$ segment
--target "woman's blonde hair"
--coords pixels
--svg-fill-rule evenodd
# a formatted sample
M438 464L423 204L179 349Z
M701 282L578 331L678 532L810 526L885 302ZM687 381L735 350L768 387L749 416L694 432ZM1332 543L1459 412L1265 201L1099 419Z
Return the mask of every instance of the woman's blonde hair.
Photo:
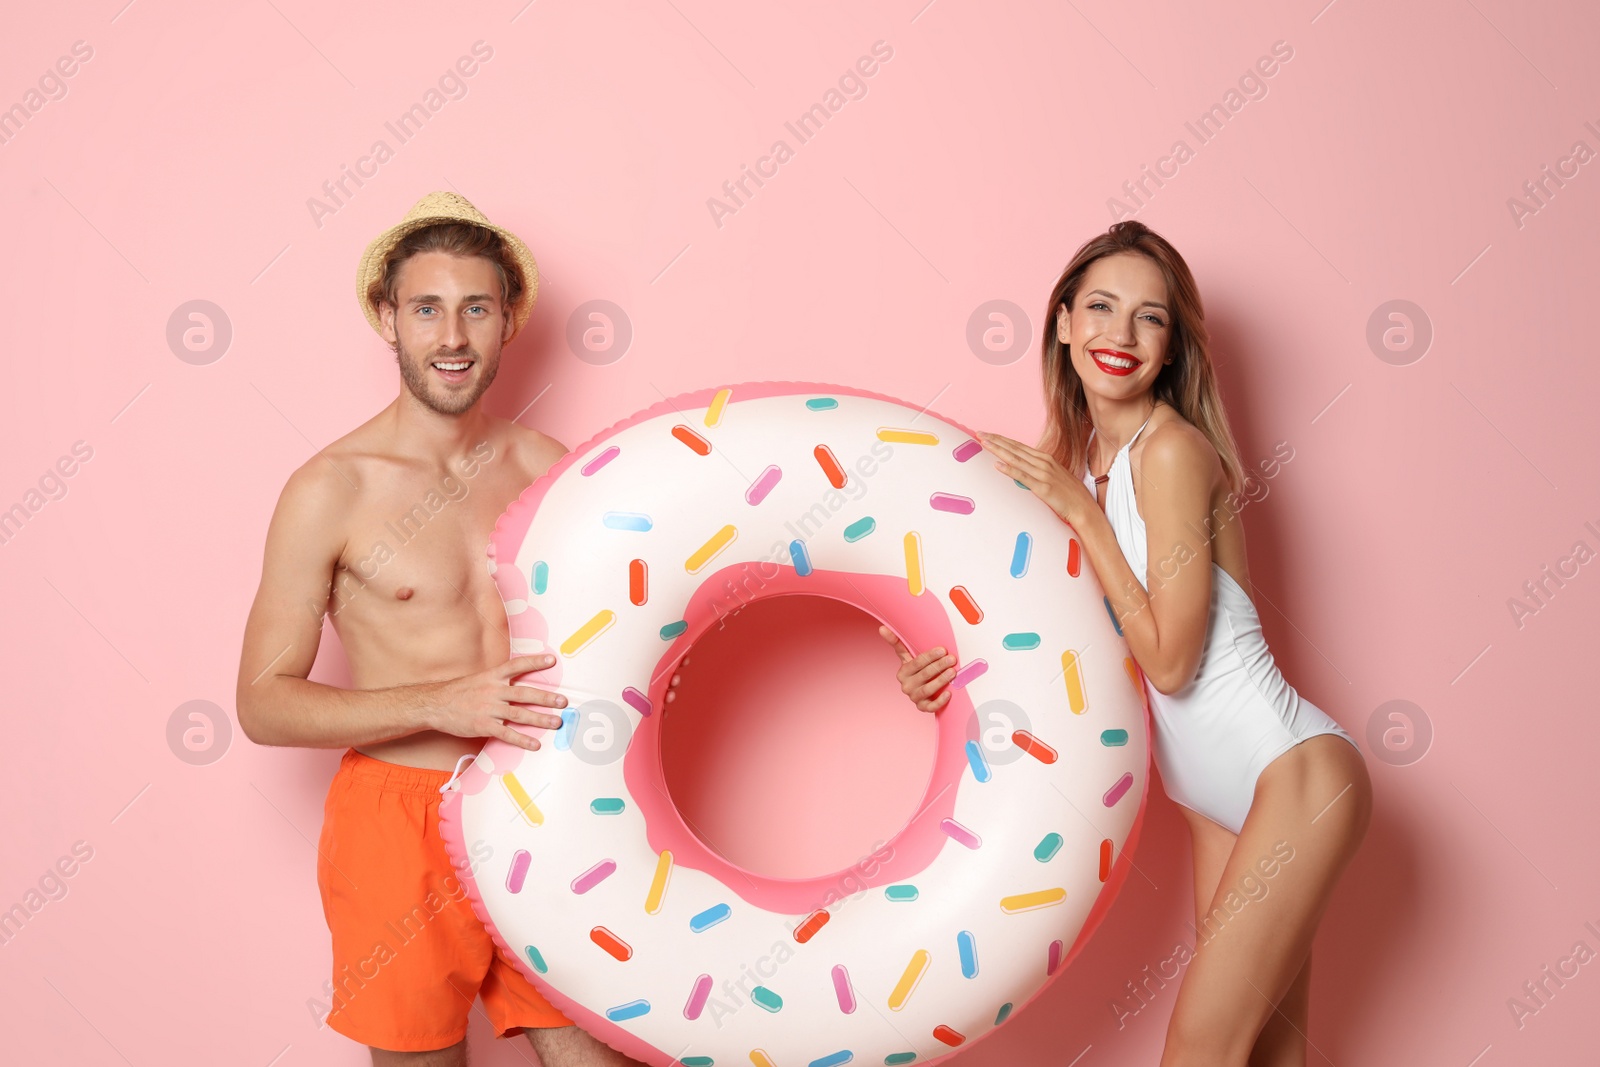
M1042 365L1047 408L1047 426L1041 447L1074 473L1085 470L1090 423L1085 403L1083 382L1071 362L1069 347L1058 340L1057 321L1060 308L1071 310L1088 267L1101 258L1118 253L1138 253L1153 262L1165 278L1173 324L1167 352L1174 362L1161 368L1152 387L1153 396L1170 404L1209 439L1220 457L1231 492L1239 492L1245 477L1220 395L1210 355L1202 301L1190 270L1178 251L1165 239L1138 220L1124 220L1083 244L1071 259L1052 290L1045 316L1042 343Z

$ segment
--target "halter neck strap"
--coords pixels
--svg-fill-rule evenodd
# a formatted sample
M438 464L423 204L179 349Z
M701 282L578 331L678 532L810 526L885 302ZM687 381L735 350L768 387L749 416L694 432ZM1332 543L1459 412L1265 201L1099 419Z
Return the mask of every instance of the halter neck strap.
M1149 421L1153 418L1156 409L1152 409L1151 414L1147 418L1124 445L1119 449L1119 453L1128 449L1148 425ZM1092 427L1090 435L1086 440L1086 447L1094 438L1097 431L1097 427Z

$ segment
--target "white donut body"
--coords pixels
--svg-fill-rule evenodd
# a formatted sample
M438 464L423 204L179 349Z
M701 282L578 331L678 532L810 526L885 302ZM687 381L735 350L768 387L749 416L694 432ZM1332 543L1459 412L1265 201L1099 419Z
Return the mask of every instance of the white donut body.
M889 397L818 383L754 383L678 396L625 420L568 455L522 495L498 523L488 562L506 604L514 652L555 651L557 666L519 679L567 695L569 724L531 752L494 740L448 791L441 815L446 843L499 947L567 1016L617 1049L651 1064L821 1066L924 1063L969 1046L1035 997L1087 939L1125 876L1148 789L1149 729L1141 678L1070 528L1034 495L1001 473L962 426ZM734 868L693 835L667 799L658 756L660 709L670 674L698 635L750 599L807 592L847 601L885 621L915 653L941 643L956 653L961 674L940 719L934 770L920 812L899 836L848 870L806 881L778 881ZM760 819L763 798L748 797L751 819Z

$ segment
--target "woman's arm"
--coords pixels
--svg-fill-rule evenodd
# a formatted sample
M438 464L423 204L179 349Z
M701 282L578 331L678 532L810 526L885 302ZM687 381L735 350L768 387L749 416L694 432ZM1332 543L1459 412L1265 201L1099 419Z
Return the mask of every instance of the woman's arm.
M1131 652L1148 679L1162 693L1172 693L1188 684L1197 668L1204 645L1211 597L1210 539L1204 535L1212 487L1220 473L1220 462L1204 436L1186 425L1171 423L1150 433L1142 452L1137 500L1147 528L1148 592L1137 580L1116 539L1108 519L1081 479L1066 471L1051 455L996 434L979 435L1003 472L1028 486L1077 532L1084 551L1102 586Z

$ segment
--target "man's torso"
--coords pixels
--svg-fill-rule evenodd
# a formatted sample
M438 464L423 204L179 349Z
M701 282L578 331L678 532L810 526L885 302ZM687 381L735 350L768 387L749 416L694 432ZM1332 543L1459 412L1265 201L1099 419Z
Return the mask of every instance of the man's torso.
M447 466L424 465L380 451L381 436L368 423L324 451L355 486L342 521L344 541L326 606L349 662L352 688L369 689L456 678L503 663L510 657L508 628L502 600L487 569L485 550L499 515L562 454L559 444L541 434L496 418L482 438ZM359 747L364 754L393 763L446 769L483 746L483 738L461 738L431 730Z

